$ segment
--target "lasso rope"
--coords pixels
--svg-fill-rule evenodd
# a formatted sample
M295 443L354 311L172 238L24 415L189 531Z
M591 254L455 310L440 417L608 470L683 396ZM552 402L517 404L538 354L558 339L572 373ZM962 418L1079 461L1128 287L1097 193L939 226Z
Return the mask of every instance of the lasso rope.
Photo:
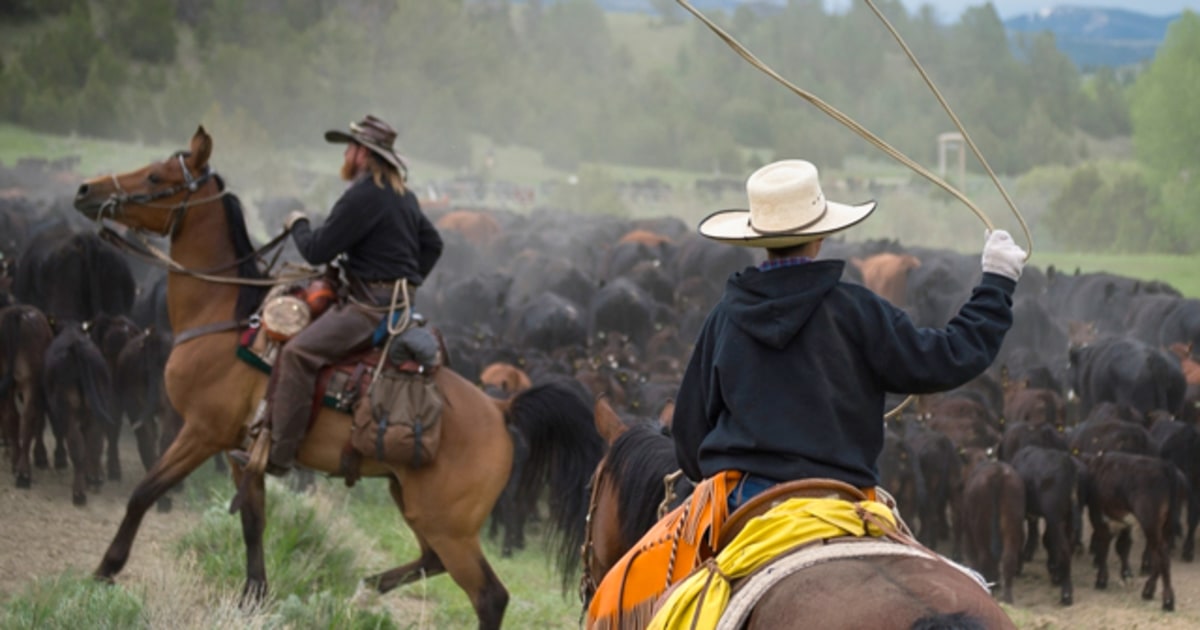
M985 225L990 230L996 229L994 224L978 206L962 193L934 173L896 149L862 125L815 95L792 83L759 59L743 45L686 0L676 0L679 4L695 16L736 52L753 66L782 84L829 116L850 129L880 150L947 192L967 206ZM1026 261L1033 252L1033 241L1028 225L990 166L961 123L903 39L871 0L864 1L880 19L899 44L963 136L964 141L984 167L987 173L1020 224L1028 244Z

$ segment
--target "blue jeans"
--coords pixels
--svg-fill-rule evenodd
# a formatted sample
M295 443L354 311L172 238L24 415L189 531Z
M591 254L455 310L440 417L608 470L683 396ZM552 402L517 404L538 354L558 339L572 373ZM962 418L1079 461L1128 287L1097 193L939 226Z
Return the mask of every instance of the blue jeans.
M780 482L776 480L752 474L747 473L742 476L729 493L727 499L728 512L732 514L736 509L757 495Z

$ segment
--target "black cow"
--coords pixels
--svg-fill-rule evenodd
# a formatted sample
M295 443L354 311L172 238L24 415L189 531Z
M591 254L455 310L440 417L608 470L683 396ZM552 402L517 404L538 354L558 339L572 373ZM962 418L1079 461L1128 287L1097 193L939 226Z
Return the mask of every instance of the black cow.
M1080 398L1083 412L1086 416L1096 404L1105 401L1127 404L1145 414L1154 410L1163 410L1173 413L1179 412L1186 392L1186 382L1178 361L1167 352L1132 338L1115 336L1102 338L1089 345L1070 350L1071 385Z
M1024 562L1032 561L1037 545L1039 519L1045 519L1046 525L1042 541L1047 553L1047 567L1051 583L1061 587L1060 604L1069 605L1074 601L1070 569L1072 544L1077 533L1078 507L1076 498L1079 481L1076 463L1064 450L1034 446L1025 446L1012 457L1012 466L1020 475L1025 485L1027 530L1023 555Z
M1157 443L1160 456L1175 465L1186 480L1187 496L1187 517L1181 556L1184 561L1191 562L1194 558L1195 532L1200 519L1200 434L1195 425L1175 420L1157 421L1149 431Z
M916 423L908 423L904 439L917 459L916 473L924 483L923 497L918 493L917 513L919 518L918 538L928 547L935 550L939 541L950 537L951 529L948 513L956 513L954 507L960 496L963 481L962 466L957 447L950 438L938 431L920 426ZM952 550L952 556L960 556L961 550L956 543Z
M1091 547L1098 571L1095 585L1097 589L1106 589L1108 581L1107 558L1111 535L1110 526L1120 524L1121 529L1116 546L1121 565L1121 575L1124 580L1134 577L1129 562L1129 552L1132 545L1129 516L1135 518L1146 539L1146 548L1151 560L1151 573L1142 591L1143 600L1153 599L1159 576L1163 579L1162 609L1174 611L1174 592L1171 584L1168 542L1172 523L1177 523L1179 511L1178 473L1173 465L1157 457L1114 452L1106 452L1099 455L1084 457L1087 464L1085 499L1093 532Z
M111 397L110 375L103 356L85 332L76 324L64 326L47 349L42 374L49 418L55 433L66 436L67 450L75 471L71 498L76 505L86 505L85 482L97 488L102 482L98 452L104 429L116 422Z

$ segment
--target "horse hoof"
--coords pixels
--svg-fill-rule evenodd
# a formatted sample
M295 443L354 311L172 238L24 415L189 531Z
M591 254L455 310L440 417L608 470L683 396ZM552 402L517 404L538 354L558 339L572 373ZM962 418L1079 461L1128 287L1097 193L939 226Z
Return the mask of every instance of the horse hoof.
M115 584L115 580L112 575L107 575L98 571L92 575L93 580L104 584L111 585Z
M16 487L22 489L27 489L31 488L32 483L31 479L31 475L24 473L17 473L15 481Z
M163 497L158 500L156 504L156 508L159 513L167 513L171 511L173 506L172 501L170 497Z
M378 574L369 576L362 579L362 586L382 592L381 586L383 574Z
M75 506L81 507L86 505L87 501L87 497L85 493L79 492L81 493L73 493L72 497L72 501Z

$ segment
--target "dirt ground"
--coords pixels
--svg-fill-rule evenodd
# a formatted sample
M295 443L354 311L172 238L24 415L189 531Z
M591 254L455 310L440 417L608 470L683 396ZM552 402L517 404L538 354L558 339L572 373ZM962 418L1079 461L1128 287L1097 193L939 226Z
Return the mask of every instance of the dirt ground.
M100 492L89 492L87 505L78 508L71 503L72 470L35 470L32 489L16 489L7 454L0 455L4 466L0 479L0 603L19 593L26 584L38 577L48 577L70 570L87 575L95 569L117 530L124 513L127 500L143 472L132 440L124 440L121 449L123 480L119 482L106 481ZM180 510L162 514L152 509L143 520L128 563L118 578L122 583L143 583L147 576L169 570L176 558L169 548L170 543L189 528L191 521L188 514Z
M17 490L6 467L0 478L0 603L17 594L34 578L54 576L68 569L87 574L94 570L118 527L128 497L142 472L131 443L122 450L125 481L106 483L101 492L90 494L87 507L74 507L70 500L70 473L66 471L35 471L34 487L28 490ZM1093 589L1094 573L1087 558L1075 556L1073 566L1076 604L1066 609L1058 605L1058 589L1048 583L1043 552L1027 565L1014 590L1015 607L1007 608L1015 622L1024 629L1076 628L1094 630L1126 630L1138 628L1185 629L1200 628L1200 564L1180 562L1176 553L1171 564L1176 596L1176 613L1162 613L1160 598L1147 602L1139 597L1145 578L1138 577L1125 585L1118 580L1116 558L1110 558L1110 586L1105 592ZM148 595L164 587L164 576L184 570L169 544L188 529L196 517L179 508L165 515L151 510L144 519L127 566L117 579L123 585L145 587ZM1139 538L1134 545L1135 558L1140 558L1142 544Z

